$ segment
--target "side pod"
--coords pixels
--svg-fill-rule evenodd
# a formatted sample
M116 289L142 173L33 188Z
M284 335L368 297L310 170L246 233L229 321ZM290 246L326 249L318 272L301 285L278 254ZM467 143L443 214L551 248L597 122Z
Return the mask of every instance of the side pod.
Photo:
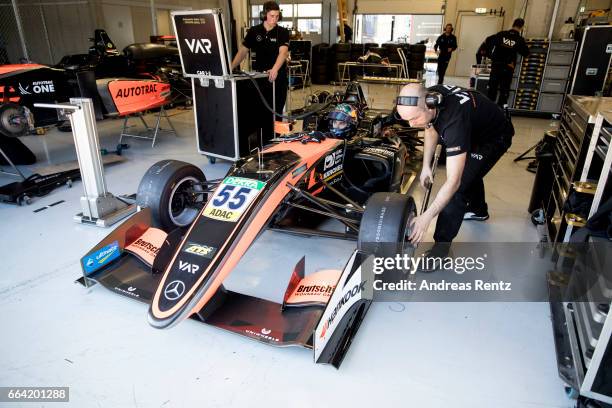
M365 273L362 273L362 265L366 259L366 255L359 250L355 250L344 269L333 293L314 332L314 359L316 363L330 364L338 369L364 317L372 302L372 284Z

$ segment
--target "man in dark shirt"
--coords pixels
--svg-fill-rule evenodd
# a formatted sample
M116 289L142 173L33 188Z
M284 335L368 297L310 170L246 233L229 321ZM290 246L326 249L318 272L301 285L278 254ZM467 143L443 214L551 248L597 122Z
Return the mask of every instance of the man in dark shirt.
M483 178L507 150L510 146L514 130L513 125L503 110L477 91L445 85L437 85L427 89L420 84L409 84L402 89L397 101L397 110L400 116L414 127L425 127L423 166L420 177L420 183L424 188L432 179L431 164L436 145L441 142L446 151L446 167L447 177L433 202L424 213L415 218L410 238L413 243L419 243L433 218L438 215L434 237L436 243L428 256L447 256L450 244L457 234L464 219L485 221L489 217L485 196Z
M486 48L488 55L492 60L488 96L495 103L499 89L499 100L497 100L498 105L503 107L507 101L511 82L516 63L517 53L525 57L529 54L529 50L523 38L520 33L524 25L524 20L518 17L513 23L512 29L506 31L502 31L489 37L485 40Z
M249 29L244 40L232 62L232 69L236 69L248 54L249 49L256 53L256 59L253 65L254 70L268 73L269 82L275 82L275 90L276 104L274 108L277 114L282 114L286 99L288 82L287 77L286 61L288 54L289 30L277 24L281 17L279 5L273 1L267 1L263 6L262 23L254 26ZM265 92L269 105L272 106L272 85Z
M438 84L443 84L445 74L453 51L457 50L457 41L456 36L452 34L453 30L452 24L447 24L444 29L444 33L438 37L434 46L434 50L438 53L437 71L438 77Z

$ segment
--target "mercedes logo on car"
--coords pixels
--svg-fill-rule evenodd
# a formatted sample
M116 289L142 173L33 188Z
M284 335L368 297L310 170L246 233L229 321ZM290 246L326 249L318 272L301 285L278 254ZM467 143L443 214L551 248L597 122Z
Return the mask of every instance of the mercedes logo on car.
M165 298L172 301L177 299L181 297L185 290L185 285L181 280L176 280L171 282L166 286L164 290L164 294Z

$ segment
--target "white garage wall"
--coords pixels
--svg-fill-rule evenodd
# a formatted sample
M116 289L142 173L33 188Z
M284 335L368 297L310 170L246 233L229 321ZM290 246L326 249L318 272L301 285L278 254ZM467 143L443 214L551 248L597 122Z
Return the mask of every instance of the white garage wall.
M358 0L357 5L358 8L357 13L362 14L440 14L445 1L441 0L413 0L409 1L401 0ZM349 14L353 12L355 1L348 1Z

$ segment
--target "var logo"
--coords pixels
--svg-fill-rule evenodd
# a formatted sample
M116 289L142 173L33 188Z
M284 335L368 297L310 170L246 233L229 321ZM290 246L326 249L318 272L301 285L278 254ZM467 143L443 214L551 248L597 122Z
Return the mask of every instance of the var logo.
M181 271L185 271L194 274L201 268L197 265L186 262L180 261L179 259L179 268Z
M211 54L211 44L210 40L206 39L184 39L191 52L196 54L198 53Z

